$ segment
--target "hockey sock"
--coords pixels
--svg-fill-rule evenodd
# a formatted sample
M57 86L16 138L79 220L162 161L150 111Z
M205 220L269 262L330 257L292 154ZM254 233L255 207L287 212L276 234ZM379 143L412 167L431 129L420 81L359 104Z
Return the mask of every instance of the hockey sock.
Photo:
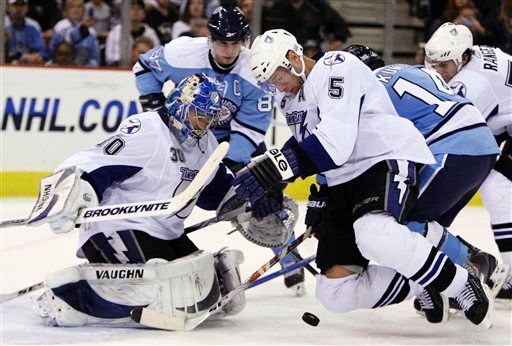
M465 264L468 254L468 247L446 229L436 222L427 222L429 223L412 221L407 223L407 227L413 232L421 234L442 252L448 256L454 263L461 265Z

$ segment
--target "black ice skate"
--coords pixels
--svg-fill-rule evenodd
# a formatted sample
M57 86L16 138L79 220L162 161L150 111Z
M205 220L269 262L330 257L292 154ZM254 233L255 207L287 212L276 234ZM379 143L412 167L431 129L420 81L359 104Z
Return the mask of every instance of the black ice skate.
M496 301L499 305L501 307L506 308L510 308L510 305L512 305L512 275L509 275L508 279L507 280L503 285L501 289L496 296Z
M492 313L494 308L492 296L490 290L486 285L482 285L479 279L475 276L469 273L468 274L468 278L462 290L455 298L461 307L467 319L477 325L481 325L489 329L492 325Z
M463 266L470 273L477 277L491 289L491 293L494 298L496 296L507 279L509 271L509 266L504 263L500 263L494 256L471 245L461 238L457 237L468 247L468 256Z
M284 283L287 288L289 288L294 291L294 293L298 296L302 296L306 294L305 283L304 284L305 277L304 272L304 268L300 268L298 269L290 272L284 275Z
M430 289L425 289L422 294L417 297L414 301L414 306L417 311L424 313L427 320L431 323L443 323L447 322L449 318L449 314L448 299L441 294Z

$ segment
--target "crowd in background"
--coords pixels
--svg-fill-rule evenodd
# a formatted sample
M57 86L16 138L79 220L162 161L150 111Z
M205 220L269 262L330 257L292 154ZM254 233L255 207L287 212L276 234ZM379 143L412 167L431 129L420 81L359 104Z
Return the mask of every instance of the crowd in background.
M121 59L121 10L122 0L7 0L4 26L6 62L13 64L37 64L68 66L119 66ZM131 62L135 63L139 55L154 47L184 35L196 37L207 36L207 20L217 6L239 6L250 20L253 3L259 1L262 5L262 31L274 28L283 28L295 35L303 46L306 55L313 58L324 51L342 49L351 34L347 22L337 11L332 8L327 0L132 0L130 12L131 20L130 44L132 48ZM475 44L496 46L510 53L512 49L512 0L409 0L412 15L425 21L425 42L442 23L449 21L468 26L475 36ZM421 63L423 46L420 41L416 62Z

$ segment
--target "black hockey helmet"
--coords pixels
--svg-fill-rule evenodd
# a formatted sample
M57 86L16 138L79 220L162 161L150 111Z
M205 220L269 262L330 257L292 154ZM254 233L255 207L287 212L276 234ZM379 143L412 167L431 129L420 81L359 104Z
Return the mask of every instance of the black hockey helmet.
M220 6L215 9L208 21L208 29L211 39L218 41L244 41L250 36L250 29L248 21L242 11L237 7L224 7Z
M385 66L384 60L375 51L370 48L366 46L360 45L354 44L356 45L350 45L343 50L354 55L365 64L372 70Z

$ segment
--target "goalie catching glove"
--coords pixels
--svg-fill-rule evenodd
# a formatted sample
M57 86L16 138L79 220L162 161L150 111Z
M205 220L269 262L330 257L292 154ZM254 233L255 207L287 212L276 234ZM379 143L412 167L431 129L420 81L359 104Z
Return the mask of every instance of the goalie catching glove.
M284 194L282 208L278 213L272 213L261 219L257 219L251 211L239 214L232 222L233 226L237 228L244 237L251 242L264 247L274 248L286 244L292 233L298 217L298 204L291 198Z
M80 178L78 171L75 167L70 167L44 178L40 181L39 194L37 201L27 221L28 225L36 226L48 222L54 233L67 233L74 229L76 220L80 209L97 206L99 203L97 196L92 186L86 181Z

